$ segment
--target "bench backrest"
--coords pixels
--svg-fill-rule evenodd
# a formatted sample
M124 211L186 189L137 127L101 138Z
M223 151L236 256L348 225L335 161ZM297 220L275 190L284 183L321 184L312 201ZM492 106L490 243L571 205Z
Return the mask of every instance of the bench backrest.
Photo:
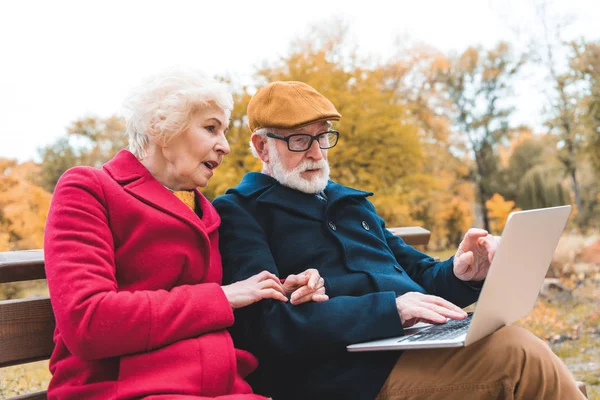
M0 368L8 366L22 364L49 358L53 349L53 334L55 323L49 297L6 300L0 300ZM26 251L0 252L0 283L7 283L36 280L45 278L43 250L29 250ZM430 232L420 227L389 228L393 234L402 238L408 245L425 245L429 242ZM11 400L21 400L46 399L45 392L39 392L13 398Z

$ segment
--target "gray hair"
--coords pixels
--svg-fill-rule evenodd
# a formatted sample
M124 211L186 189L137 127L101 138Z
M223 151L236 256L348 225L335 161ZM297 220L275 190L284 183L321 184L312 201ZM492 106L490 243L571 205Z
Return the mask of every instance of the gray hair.
M229 121L233 105L233 97L226 85L198 71L172 70L155 75L149 78L131 94L124 104L129 113L126 124L126 131L129 137L128 149L137 157L141 159L146 156L151 136L161 143L165 143L188 128L193 114L202 107L214 104L225 112L226 121Z

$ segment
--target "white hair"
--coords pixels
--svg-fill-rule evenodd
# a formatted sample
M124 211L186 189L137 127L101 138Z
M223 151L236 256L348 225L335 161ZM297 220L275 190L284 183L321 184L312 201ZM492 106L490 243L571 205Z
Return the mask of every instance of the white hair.
M270 158L269 169L269 175L276 179L280 184L305 193L314 194L324 190L328 183L330 172L330 168L326 159L322 159L318 161L305 159L297 166L291 170L287 170L284 166L277 149L276 144L272 141L268 141L267 144ZM301 177L301 174L308 169L317 169L317 167L320 171L319 175L315 176L311 180L307 180Z
M268 138L266 136L267 133L272 131L272 129L268 128L260 128L256 130L255 129L254 134L258 135L264 138ZM260 158L258 153L251 139L250 138L249 144L252 155L256 158Z
M170 70L148 78L130 96L125 103L125 107L129 112L126 124L126 131L129 137L129 150L140 159L146 156L150 138L154 138L161 143L165 143L188 128L194 113L200 108L211 105L216 105L225 112L226 121L229 121L233 105L233 96L225 84L221 83L199 71Z

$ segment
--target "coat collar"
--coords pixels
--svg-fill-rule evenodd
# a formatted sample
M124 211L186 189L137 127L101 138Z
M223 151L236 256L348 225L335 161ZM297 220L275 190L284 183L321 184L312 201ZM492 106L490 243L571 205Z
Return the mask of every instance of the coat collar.
M231 189L226 193L236 193L244 197L256 197L257 203L263 203L286 209L292 212L320 221L324 218L319 201L315 195L305 193L283 186L273 178L262 173L250 172L245 175L240 183L237 187ZM366 192L344 186L330 180L325 190L328 200L325 215L333 205L343 199L353 197L365 198L374 194L370 192Z
M172 216L181 220L195 228L208 234L217 229L220 224L220 219L215 209L203 195L196 190L196 197L203 214L201 219L150 174L148 170L133 154L126 150L121 150L117 155L103 166L104 170L129 193L144 202Z

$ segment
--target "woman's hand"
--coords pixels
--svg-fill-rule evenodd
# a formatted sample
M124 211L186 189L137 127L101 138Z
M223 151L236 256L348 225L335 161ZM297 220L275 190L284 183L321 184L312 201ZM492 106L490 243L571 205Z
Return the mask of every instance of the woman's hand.
M245 280L233 283L229 285L221 286L230 304L233 309L244 307L264 299L268 298L285 302L288 301L284 291L283 286L277 276L267 271L264 271Z
M291 296L291 304L296 305L311 301L318 302L322 302L328 300L329 298L325 293L324 280L316 269L308 269L299 275L289 275L285 280L283 284L283 288L287 296Z

